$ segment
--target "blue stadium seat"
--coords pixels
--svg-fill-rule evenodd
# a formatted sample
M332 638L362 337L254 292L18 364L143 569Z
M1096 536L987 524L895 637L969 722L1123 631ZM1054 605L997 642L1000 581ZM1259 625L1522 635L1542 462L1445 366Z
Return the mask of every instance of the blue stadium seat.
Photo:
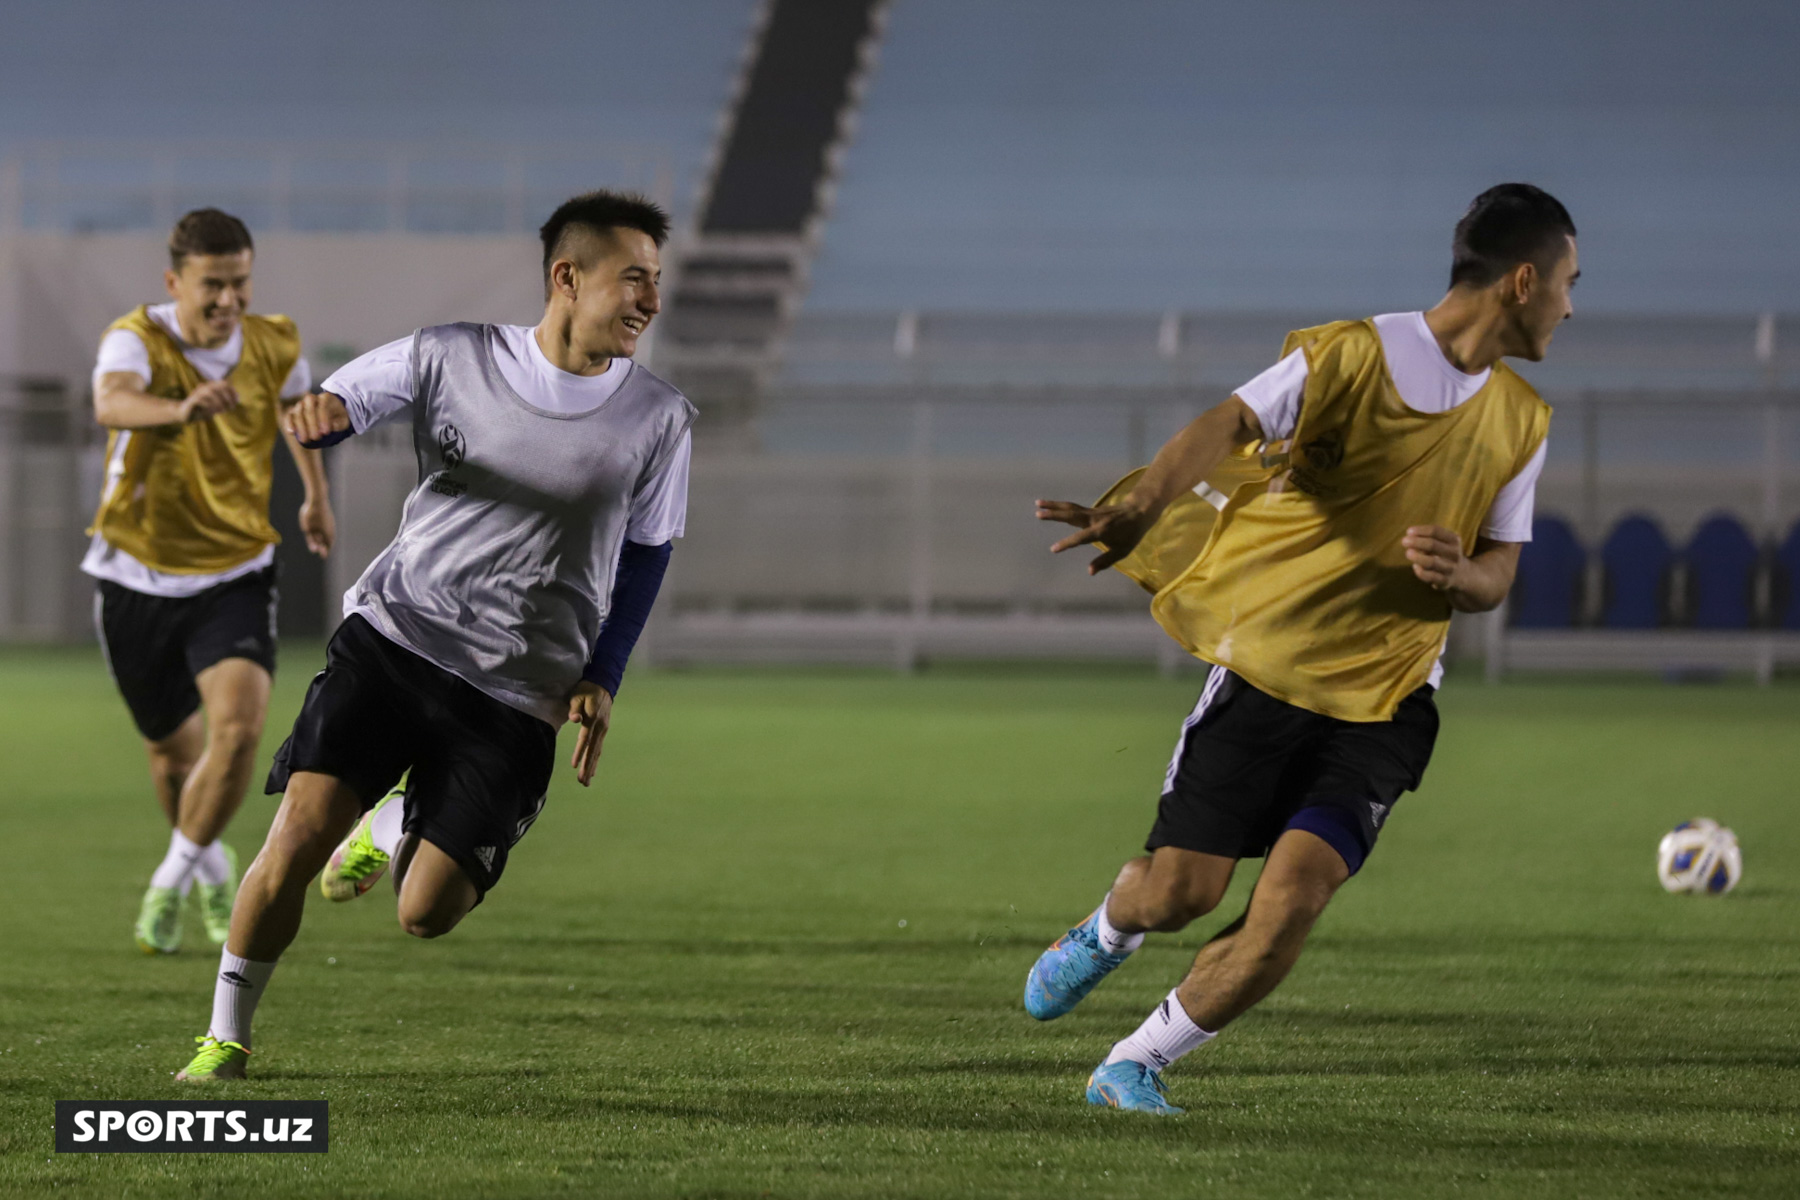
M1606 588L1600 622L1603 627L1615 629L1652 629L1664 625L1667 608L1667 589L1675 556L1667 539L1653 520L1640 514L1622 518L1600 549Z
M1522 548L1517 574L1509 600L1510 623L1517 628L1570 628L1580 623L1581 597L1585 574L1586 554L1570 525L1558 516L1539 516L1533 522L1532 540Z
M1775 585L1775 609L1772 623L1782 629L1800 629L1800 523L1796 523L1776 549L1774 555Z
M1687 624L1701 629L1747 629L1755 624L1755 581L1760 558L1754 542L1736 517L1718 513L1701 524L1689 542L1684 555L1687 568Z

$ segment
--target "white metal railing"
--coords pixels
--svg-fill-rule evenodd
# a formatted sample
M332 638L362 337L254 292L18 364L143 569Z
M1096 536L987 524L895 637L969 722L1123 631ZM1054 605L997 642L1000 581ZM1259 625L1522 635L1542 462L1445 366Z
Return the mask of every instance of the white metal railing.
M1140 312L1136 313L996 313L911 310L801 313L787 342L781 381L787 385L984 386L1235 386L1274 362L1286 332L1352 314L1319 312L1243 313ZM1766 389L1800 382L1800 317L1771 313L1732 315L1633 315L1584 313L1560 327L1545 363L1512 365L1548 394L1583 390Z

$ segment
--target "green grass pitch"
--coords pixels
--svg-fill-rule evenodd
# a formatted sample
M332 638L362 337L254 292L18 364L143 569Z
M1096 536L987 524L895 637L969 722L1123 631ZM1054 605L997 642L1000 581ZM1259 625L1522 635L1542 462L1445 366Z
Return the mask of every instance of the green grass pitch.
M856 673L638 673L625 690L596 788L582 792L562 766L548 807L489 902L447 939L422 943L399 932L386 886L350 906L315 900L261 1010L249 1098L329 1098L333 1146L327 1157L53 1155L52 1100L188 1097L172 1079L206 1020L216 957L190 918L188 949L169 959L142 958L129 939L136 902L165 841L133 733L93 651L0 651L0 750L7 904L0 911L0 1197L566 1196L1706 1197L1800 1195L1800 688L1454 681L1443 697L1444 733L1424 791L1403 801L1368 867L1328 912L1294 975L1267 1002L1169 1074L1185 1118L1162 1120L1088 1108L1080 1099L1087 1071L1180 976L1194 947L1241 907L1254 863L1214 918L1152 943L1069 1018L1040 1026L1020 1010L1022 975L1045 943L1090 909L1148 827L1169 744L1198 684L1118 668ZM1732 823L1745 843L1746 882L1724 900L1664 896L1651 867L1660 832L1697 813ZM319 649L288 648L264 755L284 733ZM274 808L254 794L229 836L249 859Z

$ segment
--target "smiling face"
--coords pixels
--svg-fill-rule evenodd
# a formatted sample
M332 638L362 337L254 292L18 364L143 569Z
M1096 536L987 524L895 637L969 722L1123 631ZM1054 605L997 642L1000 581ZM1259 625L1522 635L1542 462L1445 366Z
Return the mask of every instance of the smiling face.
M570 343L577 353L596 363L616 357L632 358L640 338L660 310L660 255L655 241L646 233L626 226L599 232L583 228L569 230L550 269L551 306L565 305L570 324Z
M247 249L233 254L193 254L183 257L178 268L165 270L165 286L170 297L176 302L178 323L185 341L203 348L214 348L224 344L236 330L251 301L251 275L253 252Z

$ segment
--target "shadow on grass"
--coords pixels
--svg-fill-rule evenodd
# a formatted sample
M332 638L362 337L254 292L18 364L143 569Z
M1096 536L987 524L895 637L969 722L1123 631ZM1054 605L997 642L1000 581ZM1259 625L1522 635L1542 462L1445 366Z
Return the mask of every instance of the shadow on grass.
M1519 1111L1445 1112L1424 1099L1359 1113L1355 1124L1318 1124L1318 1114L1278 1103L1210 1102L1200 1078L1177 1087L1175 1099L1190 1107L1185 1118L1162 1119L1095 1108L1082 1100L1080 1076L1058 1095L1027 1104L993 1097L860 1090L835 1095L762 1087L737 1088L706 1101L610 1094L594 1100L595 1111L686 1123L707 1122L724 1127L888 1131L1090 1137L1191 1149L1198 1143L1215 1152L1242 1150L1326 1159L1366 1159L1372 1148L1387 1144L1423 1158L1501 1157L1511 1168L1592 1170L1601 1163L1627 1164L1633 1172L1765 1169L1800 1170L1800 1149L1721 1145L1708 1131L1684 1133L1555 1129L1551 1138L1519 1124ZM1615 1111L1632 1117L1722 1111L1673 1099L1666 1109L1649 1110L1636 1099ZM582 1115L578 1104L565 1110L571 1120Z

